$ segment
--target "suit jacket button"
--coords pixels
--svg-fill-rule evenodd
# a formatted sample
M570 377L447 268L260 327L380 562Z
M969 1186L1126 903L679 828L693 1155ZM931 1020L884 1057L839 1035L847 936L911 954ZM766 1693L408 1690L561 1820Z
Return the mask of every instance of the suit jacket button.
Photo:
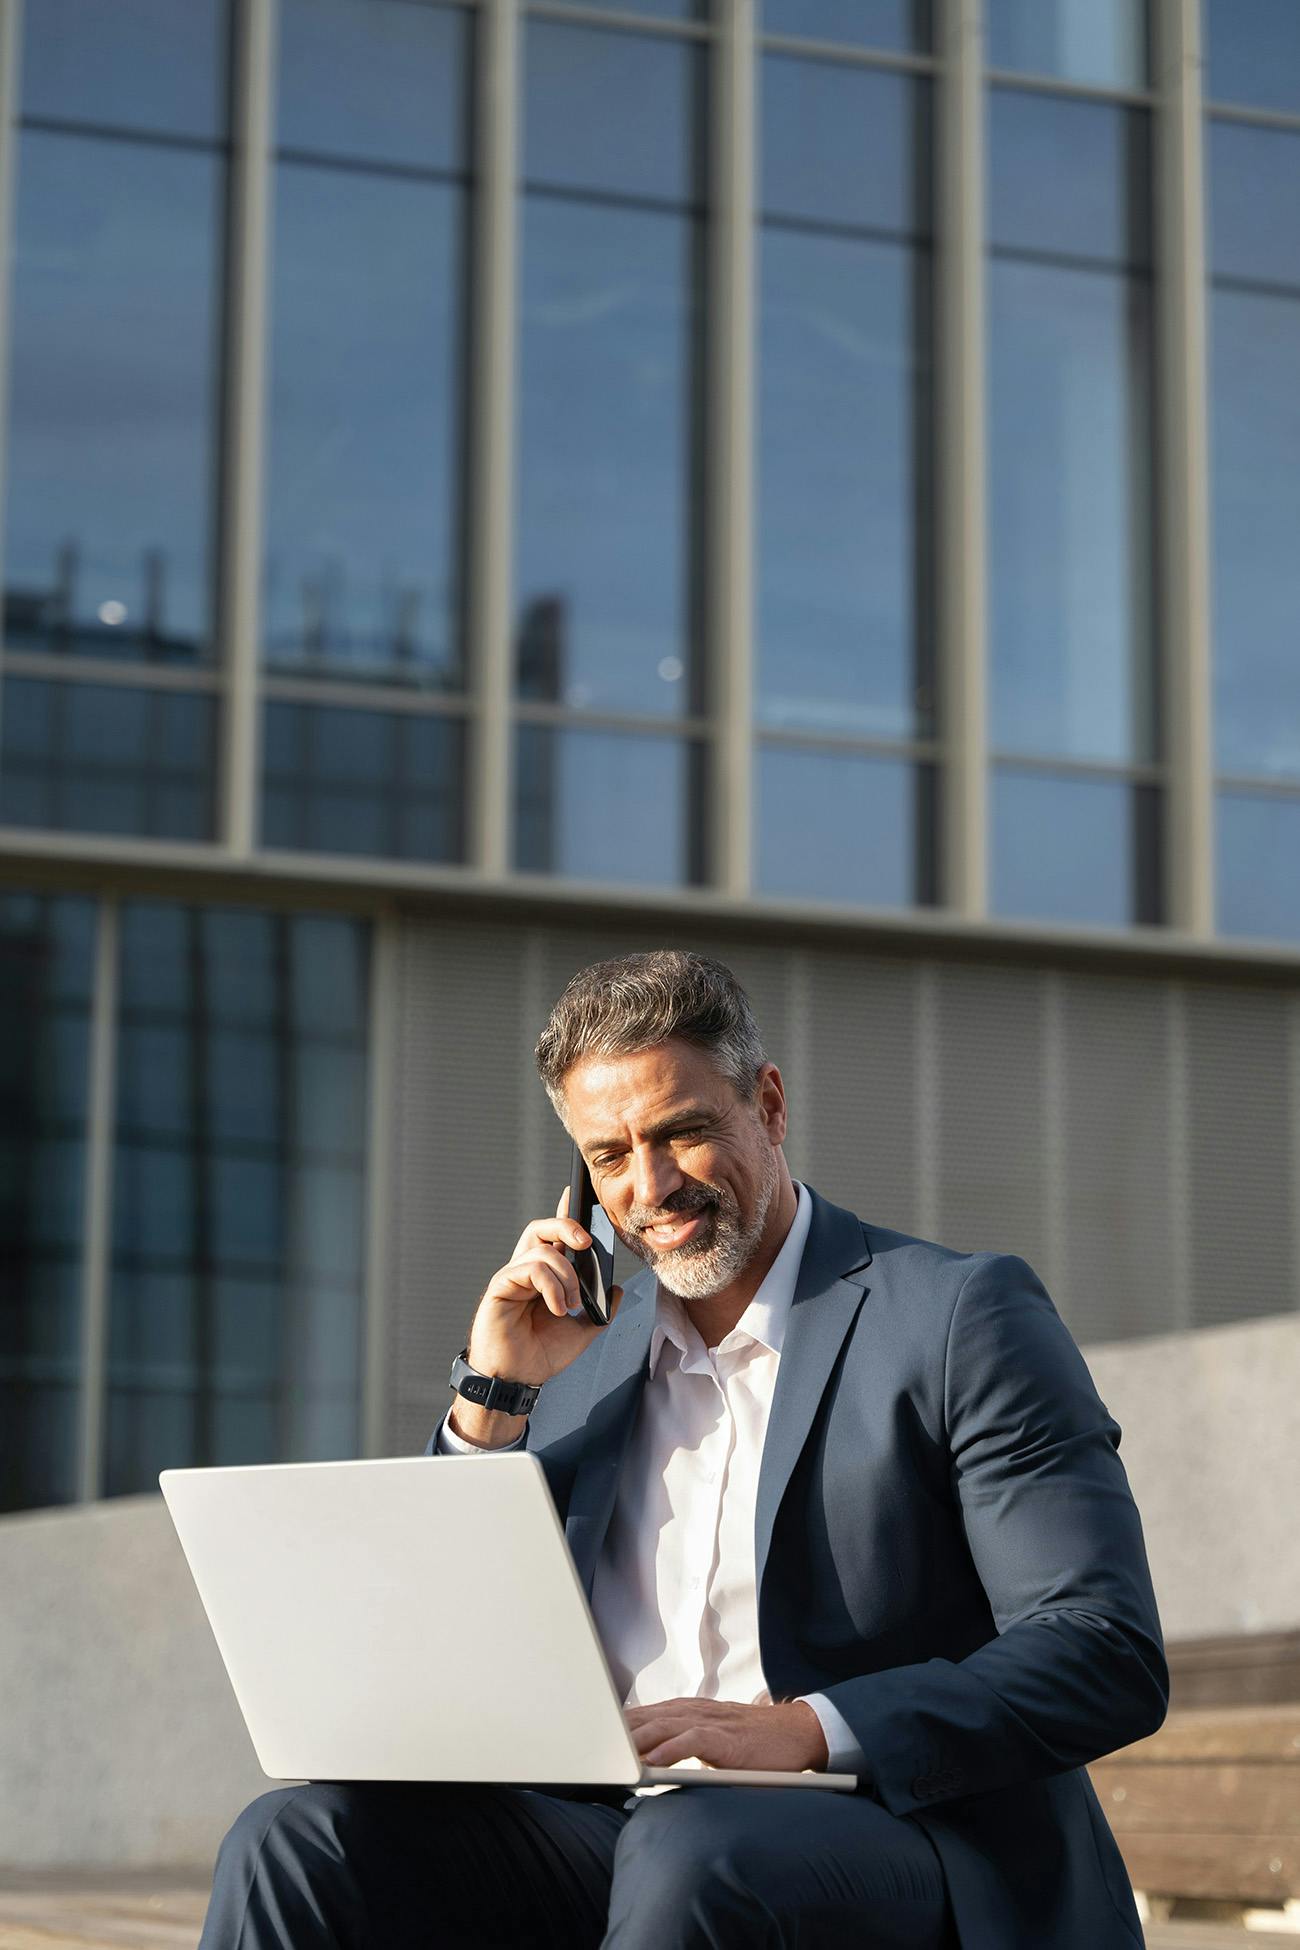
M931 1792L932 1784L930 1777L917 1777L911 1783L911 1791L914 1796L919 1799L929 1798Z

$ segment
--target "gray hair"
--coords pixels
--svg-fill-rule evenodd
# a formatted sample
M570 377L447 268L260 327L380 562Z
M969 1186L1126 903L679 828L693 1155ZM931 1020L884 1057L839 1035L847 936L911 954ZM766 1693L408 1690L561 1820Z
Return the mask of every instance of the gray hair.
M748 998L732 972L719 961L688 951L662 949L598 962L575 973L556 1002L534 1050L539 1072L553 1106L564 1122L563 1082L570 1070L584 1057L639 1053L674 1038L707 1050L719 1072L731 1082L743 1100L752 1100L766 1055Z

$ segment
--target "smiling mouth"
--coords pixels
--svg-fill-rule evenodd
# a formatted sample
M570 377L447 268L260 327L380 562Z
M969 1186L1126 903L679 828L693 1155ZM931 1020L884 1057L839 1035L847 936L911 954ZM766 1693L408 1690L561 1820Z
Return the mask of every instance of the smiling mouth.
M641 1237L660 1252L674 1250L694 1238L708 1217L707 1209L695 1213L672 1218L641 1229Z

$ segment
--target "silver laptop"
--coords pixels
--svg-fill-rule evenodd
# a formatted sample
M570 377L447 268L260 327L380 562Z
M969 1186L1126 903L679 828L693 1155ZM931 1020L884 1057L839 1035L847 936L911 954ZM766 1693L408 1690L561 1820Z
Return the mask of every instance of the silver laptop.
M610 1786L776 1785L853 1790L853 1774L642 1767L538 1460L524 1451L492 1458L444 1457L165 1471L160 1484L260 1762L272 1779L443 1781Z

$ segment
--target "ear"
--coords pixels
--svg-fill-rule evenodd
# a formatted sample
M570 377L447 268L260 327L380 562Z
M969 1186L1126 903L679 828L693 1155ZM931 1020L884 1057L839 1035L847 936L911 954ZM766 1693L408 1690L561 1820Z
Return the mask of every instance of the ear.
M779 1146L785 1141L788 1119L786 1099L783 1080L776 1064L767 1061L759 1071L755 1101L756 1110L772 1145Z

